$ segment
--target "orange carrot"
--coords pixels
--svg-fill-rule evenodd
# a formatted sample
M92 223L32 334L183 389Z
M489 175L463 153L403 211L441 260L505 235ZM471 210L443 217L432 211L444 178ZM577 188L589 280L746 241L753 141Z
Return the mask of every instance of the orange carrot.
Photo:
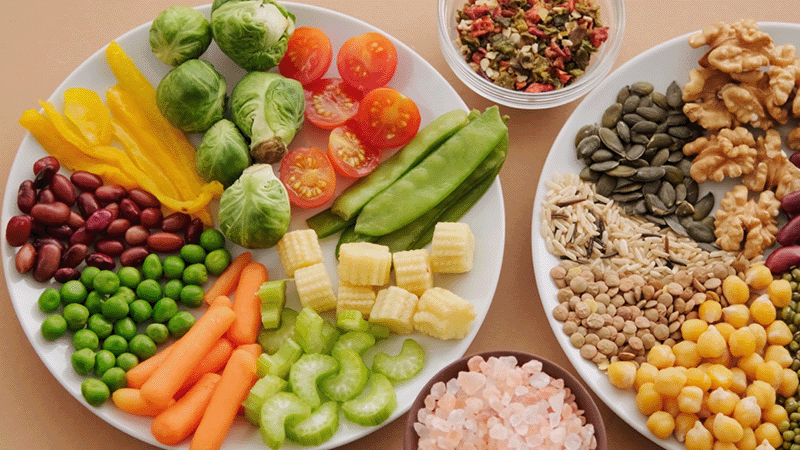
M149 358L141 362L127 372L127 387L132 388L139 389L162 363L169 353L171 352L172 346L170 345Z
M252 355L257 358L261 355L263 351L261 345L257 343L251 344L243 344L236 347L236 349L241 349L246 351Z
M244 252L235 258L223 273L214 281L209 289L204 293L204 300L210 304L220 295L230 295L236 288L239 281L240 275L245 266L252 261L252 254L249 252Z
M146 416L156 416L167 408L149 402L142 398L140 390L133 388L120 388L113 392L112 399L115 405L122 410L131 414Z
M232 309L232 303L229 298L230 297L223 295L219 295L221 296L217 296L214 300L212 300L210 304L209 309L219 306L224 306Z
M237 345L255 343L261 325L260 308L260 300L257 294L259 289L264 282L268 280L268 274L265 266L257 262L251 262L245 266L241 273L237 287L233 304L233 310L236 314L236 318L228 331L228 338Z
M192 370L192 371L178 392L180 393L185 392L191 388L195 383L207 373L217 372L224 367L234 349L234 345L229 339L222 337L215 343L209 351Z
M220 448L234 420L240 405L249 392L256 380L256 358L245 350L236 349L232 354L222 373L221 378L214 391L191 441L190 450L216 450Z
M194 386L175 403L155 417L151 425L151 432L158 441L166 445L176 445L194 432L201 420L213 393L221 377L218 373L205 373Z
M142 386L141 391L142 397L155 404L164 406L172 399L191 373L194 368L213 346L226 332L235 318L235 313L229 307L220 305L209 308L197 321L184 336L179 339L171 346L172 350L162 363Z

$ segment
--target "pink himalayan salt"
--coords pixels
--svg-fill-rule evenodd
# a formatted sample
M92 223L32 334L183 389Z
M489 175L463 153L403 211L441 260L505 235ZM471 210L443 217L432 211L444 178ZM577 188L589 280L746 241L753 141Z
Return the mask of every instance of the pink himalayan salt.
M543 372L541 362L533 360L519 367L515 357L489 358L473 357L468 362L469 371L460 373L446 383L435 383L425 401L424 408L418 414L414 428L420 438L418 449L423 450L473 449L478 450L507 449L584 450L596 449L597 444L593 426L589 424L575 402L575 396L564 384L563 380L554 378Z

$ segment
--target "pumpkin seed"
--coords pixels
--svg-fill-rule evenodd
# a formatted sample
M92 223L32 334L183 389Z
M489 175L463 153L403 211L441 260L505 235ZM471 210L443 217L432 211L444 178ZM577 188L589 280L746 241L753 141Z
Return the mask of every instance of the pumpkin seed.
M646 149L644 145L639 144L635 144L628 149L626 153L626 158L629 160L637 160L642 157ZM624 122L619 122L622 123Z
M617 95L616 100L617 103L623 104L625 101L630 95L630 90L629 86L624 86L624 87L620 89Z
M684 159L684 156L681 150L673 150L671 149L670 155L667 160L670 163L676 163Z
M666 163L670 153L669 149L662 148L657 150L657 151L651 160L651 166L660 166Z
M690 203L686 201L680 201L675 211L677 216L682 217L690 216L694 214L695 210L694 206ZM678 186L684 186L683 184Z
M664 120L666 115L664 111L660 108L656 106L640 106L636 108L635 112L647 120L650 120L659 123Z
M662 122L658 124L656 128L655 133L667 133L669 126L664 122Z
M622 116L622 104L618 103L614 103L606 109L603 115L602 114L601 126L607 128L614 128Z
M661 180L656 180L651 182L643 184L642 189L643 193L648 194L656 194L660 188Z
M682 182L675 184L676 200L677 203L685 201L686 197L686 187ZM666 179L666 174L665 177Z
M620 155L624 155L624 147L621 141L614 131L606 127L601 127L598 132L598 134L603 144L610 150Z
M625 114L634 112L639 105L640 96L631 93L625 100L623 104L623 108L622 109Z
M664 179L670 183L674 185L680 185L684 179L684 175L682 171L678 168L674 166L670 165L663 165L665 170L665 174Z
M663 218L669 228L673 230L677 234L684 237L689 237L686 230L674 216L668 216Z
M646 167L650 165L645 159L642 158L634 160L628 161L626 163L632 167L637 168Z
M643 97L644 96L648 95L654 91L654 87L651 83L644 81L639 81L630 85L630 91L635 94Z
M634 113L627 113L623 115L622 120L628 124L629 126L633 126L633 124L634 124L645 119L639 115Z
M614 159L615 154L608 150L603 148L600 148L594 152L591 156L592 161L597 162L601 162L608 161Z
M584 181L593 182L597 182L602 173L591 170L587 165L581 171L579 175L580 179Z
M707 243L714 242L716 239L713 229L711 229L698 222L691 221L688 225L684 225L686 231L690 237L694 240L698 242L703 242Z
M683 105L682 94L682 88L673 80L667 87L665 95L668 103L671 108L675 109L681 109Z
M595 188L597 193L598 194L604 197L610 196L616 187L617 179L607 174L601 174L598 180L597 180Z
M705 251L710 253L713 252L721 250L716 244L712 243L698 242L698 247Z
M666 215L668 208L664 203L657 195L651 194L645 194L644 198L649 210L656 216L662 216Z
M652 95L647 94L649 95L643 96L641 96L639 103L640 108L641 107L643 106L648 107L653 106L653 102Z
M624 178L629 177L633 175L637 172L636 168L629 166L621 164L605 173L610 176L620 178Z
M682 112L678 111L670 111L665 121L668 126L678 126L687 124L689 121L687 117Z
M658 197L664 204L667 208L671 207L675 204L676 198L676 194L674 186L668 182L662 182L658 192Z
M615 193L611 195L612 199L618 202L631 202L640 199L643 195L641 191L633 191L635 192L621 193Z
M671 108L670 107L668 103L667 104L666 96L659 92L655 91L653 92L652 93L653 103L666 110Z
M616 167L620 164L618 160L606 160L608 161L599 162L589 165L590 169L595 171L602 172L606 172Z
M649 143L650 139L647 134L632 133L631 136L631 143L640 144L645 146Z
M691 176L691 169L692 163L690 159L686 158L684 158L675 165L679 168L680 168L686 178L692 177Z
M586 137L581 140L577 147L577 153L579 158L587 157L592 155L602 144L600 137L597 135L591 135Z
M632 213L639 216L644 216L648 212L646 203L645 203L644 199L641 199L634 203L634 204Z
M634 180L644 182L649 182L659 180L664 176L665 172L664 168L660 166L649 166L637 169L636 173L633 177Z
M666 226L666 221L661 217L655 216L651 214L645 214L644 217L649 221L657 225L664 226Z
M629 142L631 135L629 126L623 121L619 120L616 124L615 128L616 132L620 139L624 142Z
M684 184L686 185L687 189L686 200L694 205L697 201L699 196L699 187L698 183L691 178L687 176L684 180Z
M634 183L627 180L623 178L624 179L618 179L616 188L614 192L617 193L627 193L635 191L640 191L643 185L639 183ZM627 183L623 185L623 181L627 181Z
M648 147L656 148L660 148L669 147L673 142L673 138L667 134L661 133L657 133L652 136L647 144Z
M698 221L704 219L710 213L713 208L715 202L713 194L709 191L707 194L694 203L695 212L692 217L694 221Z
M673 137L686 140L691 139L693 135L693 131L687 126L680 125L678 126L671 126L667 131L668 134Z
M631 132L642 134L650 134L654 133L658 125L654 122L650 120L641 120L630 127Z
M575 139L575 146L577 147L583 139L589 136L597 134L597 125L593 124L585 125L580 128L576 134Z

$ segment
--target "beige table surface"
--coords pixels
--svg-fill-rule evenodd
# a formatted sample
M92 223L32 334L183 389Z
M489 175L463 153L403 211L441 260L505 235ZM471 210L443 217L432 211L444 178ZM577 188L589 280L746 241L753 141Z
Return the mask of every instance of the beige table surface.
M81 62L117 36L152 19L163 9L174 4L201 5L210 0L0 0L0 124L3 130L0 145L0 179L5 180L25 131L17 121L23 110L37 106L37 99L45 99ZM505 199L506 221L506 243L502 271L493 304L469 352L503 349L513 349L535 353L572 368L549 327L537 294L531 260L530 229L535 189L545 157L560 128L576 106L578 101L546 111L522 111L501 107L501 112L510 116L510 154L500 175ZM67 393L39 360L18 323L4 282L0 296L0 449L33 450L56 448L60 450L141 449L154 448L125 434L100 419ZM795 0L761 2L737 0L715 1L627 0L627 27L616 67L659 42L699 29L710 22L750 18L760 21L800 22L800 11ZM469 107L483 109L491 104L468 89L453 75L440 53L436 37L435 0L295 0L326 7L371 23L407 44L428 61L451 83ZM601 403L606 422L610 449L656 448ZM405 415L377 432L342 448L354 449L401 448Z

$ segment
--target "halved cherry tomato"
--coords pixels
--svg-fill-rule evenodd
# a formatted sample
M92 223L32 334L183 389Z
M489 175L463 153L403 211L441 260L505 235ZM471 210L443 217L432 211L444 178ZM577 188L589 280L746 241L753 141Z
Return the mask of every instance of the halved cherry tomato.
M285 77L294 79L305 85L322 77L327 71L332 61L332 47L329 39L325 33L317 28L305 26L295 29L288 41L286 51L278 66L280 74Z
M328 151L328 156L336 172L346 177L357 178L364 176L371 172L380 162L382 151L363 142L349 125L343 125L332 130L329 136Z
M335 190L336 178L335 172L325 152L315 147L299 147L292 150L282 159L279 171L279 176L281 181L287 189L290 202L302 208L314 208L322 205L332 198Z
M305 99L305 116L308 121L317 126L324 129L332 129L344 124L356 114L362 94L339 78L322 78L304 87Z
M358 124L361 136L368 143L380 149L395 148L404 145L416 135L421 121L420 113L415 102L396 90L388 87L383 87L368 92L361 101L355 119Z
M378 32L369 32L351 38L344 42L337 55L337 67L340 75L347 83L364 92L386 85L396 72L398 55L395 47L388 38Z

